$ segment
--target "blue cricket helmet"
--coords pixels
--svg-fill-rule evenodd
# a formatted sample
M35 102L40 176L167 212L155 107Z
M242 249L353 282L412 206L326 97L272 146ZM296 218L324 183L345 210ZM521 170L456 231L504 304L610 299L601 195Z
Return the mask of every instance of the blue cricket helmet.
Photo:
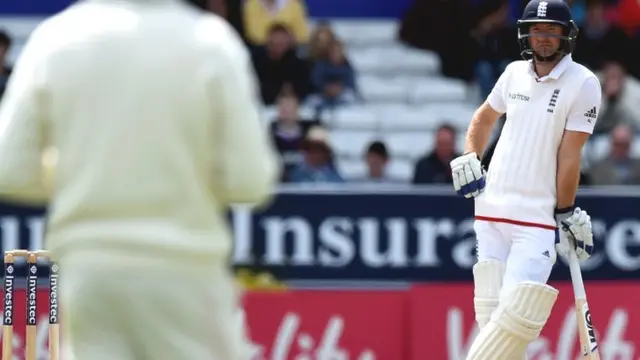
M518 40L520 47L522 57L527 60L533 58L533 52L529 40L530 34L529 29L533 24L544 23L551 23L561 25L564 30L563 35L558 37L563 41L559 51L563 56L573 52L579 31L577 26L573 19L569 5L563 0L532 0L526 5L521 19L517 21L518 35Z

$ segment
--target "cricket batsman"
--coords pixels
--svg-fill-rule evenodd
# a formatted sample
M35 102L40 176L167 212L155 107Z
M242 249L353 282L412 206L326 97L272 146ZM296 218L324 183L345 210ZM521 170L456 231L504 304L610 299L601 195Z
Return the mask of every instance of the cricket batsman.
M74 351L64 359L119 360L247 360L248 351L234 281L229 272L231 235L225 211L231 203L264 204L272 195L279 173L275 152L259 120L259 94L247 49L228 23L214 14L204 12L178 0L86 0L44 21L31 35L15 67L0 109L0 197L27 204L48 204L46 245L62 268L60 289L64 346ZM43 169L41 160L46 148L57 150L55 173Z
M587 259L593 251L593 243L590 216L574 204L579 181L582 148L593 131L601 101L601 89L598 79L590 70L572 60L578 29L572 18L569 6L562 0L532 0L525 7L522 19L518 21L518 39L524 60L511 63L500 77L488 98L475 112L466 136L465 154L451 161L455 191L466 197L475 199L475 209L478 262L473 268L475 291L474 305L477 322L481 330L470 349L467 360L519 360L525 357L527 345L538 337L548 318L558 294L557 290L546 284L558 254L565 255L572 246L581 260ZM482 167L480 156L484 152L496 120L506 112L506 120L487 173ZM556 230L560 234L556 243Z

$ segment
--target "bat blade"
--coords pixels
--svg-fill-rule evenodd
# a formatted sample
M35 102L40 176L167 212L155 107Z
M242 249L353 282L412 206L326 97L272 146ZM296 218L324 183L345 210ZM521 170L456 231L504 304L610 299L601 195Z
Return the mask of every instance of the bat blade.
M584 284L578 258L574 250L568 254L568 259L575 300L576 313L579 335L581 356L586 360L600 360L600 356L594 327L592 321Z
M584 360L600 360L598 345L594 328L592 322L588 302L584 299L576 299L576 312L580 343L581 354Z

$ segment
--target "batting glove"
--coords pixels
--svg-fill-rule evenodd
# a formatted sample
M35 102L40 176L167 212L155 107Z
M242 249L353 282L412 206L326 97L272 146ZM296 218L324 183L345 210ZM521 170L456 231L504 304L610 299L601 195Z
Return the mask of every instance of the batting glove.
M594 248L591 219L587 212L577 207L575 209L571 208L556 209L555 215L559 232L559 236L556 240L556 249L559 254L566 256L572 247L575 249L577 256L580 260L586 260L592 255Z
M478 196L482 191L483 193L486 184L485 181L486 172L483 168L479 158L475 152L472 152L456 158L449 163L452 171L453 181L454 188L459 195L462 195L466 198L470 198Z

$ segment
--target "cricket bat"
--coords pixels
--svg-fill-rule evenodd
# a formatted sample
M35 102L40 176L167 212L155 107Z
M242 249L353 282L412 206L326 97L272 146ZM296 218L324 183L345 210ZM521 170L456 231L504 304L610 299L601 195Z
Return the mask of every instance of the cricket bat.
M583 360L600 360L600 356L594 327L592 323L591 315L588 304L583 280L578 258L576 252L572 249L568 255L568 260L573 288L580 343L580 348Z

